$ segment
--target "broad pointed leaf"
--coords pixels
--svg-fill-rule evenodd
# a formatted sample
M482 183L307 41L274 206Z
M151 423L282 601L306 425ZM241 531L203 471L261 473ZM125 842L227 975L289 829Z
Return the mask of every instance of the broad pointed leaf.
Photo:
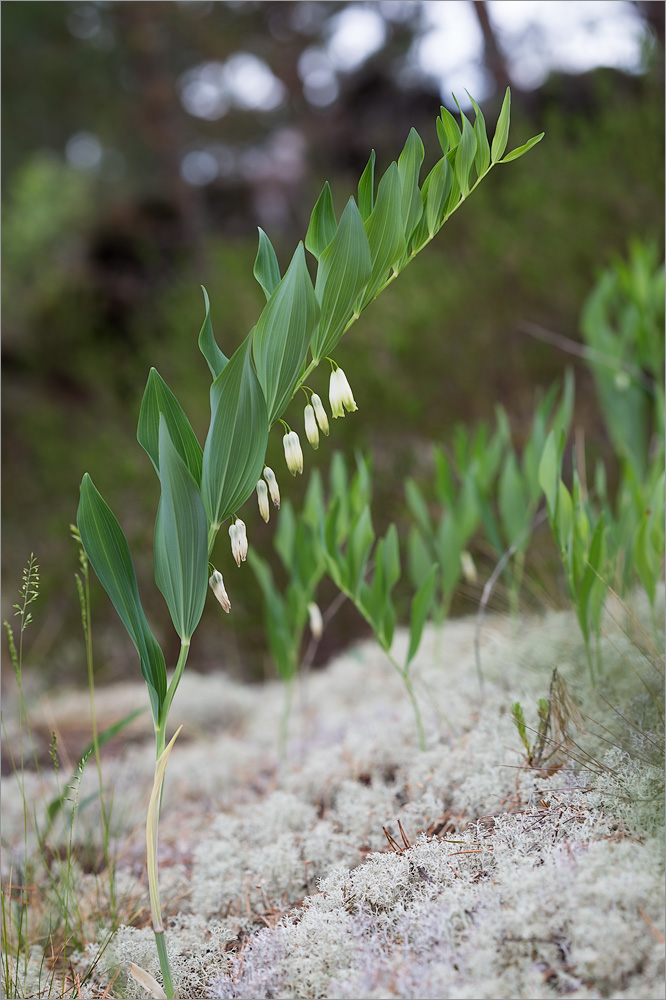
M166 696L167 682L164 656L148 625L139 596L135 572L126 538L116 518L94 485L89 475L85 474L82 482L77 517L77 525L83 545L89 560L127 630L139 654L142 674L147 685L154 722L158 726L161 707Z
M208 562L207 519L198 485L172 443L164 417L160 417L159 434L160 479L162 490L155 526L154 543L155 580L167 603L175 630L183 641L189 641L200 620L204 607L208 582Z
M461 193L465 198L469 192L470 184L470 173L476 157L477 143L473 128L465 115L461 112L463 126L461 139L457 150L455 164L455 173Z
M506 155L500 162L503 163L507 163L519 158L541 141L545 134L544 131L529 140L523 145L515 149Z
M266 400L269 424L273 423L283 412L290 401L299 379L312 335L319 316L319 308L307 269L303 244L299 243L286 273L266 304L254 331L253 340L253 352L257 375Z
M496 127L491 149L491 162L495 163L501 160L506 148L508 140L510 121L510 113L511 99L510 88L507 87L501 110Z
M419 221L423 211L423 206L418 184L420 170L424 157L424 149L422 141L417 131L412 127L398 161L398 171L400 175L402 190L402 212L405 240L407 244Z
M475 113L474 131L477 144L475 159L475 165L478 179L486 173L490 164L490 148L487 135L485 120L484 116L479 106L472 96L467 92L474 109Z
M374 207L374 181L375 151L372 150L369 160L362 174L358 184L358 205L359 211L364 222L368 219L372 212Z
M372 264L371 278L357 308L358 313L370 303L388 278L391 266L399 261L405 249L405 239L402 221L402 188L397 165L394 161L388 169L380 182L373 212L367 220L365 226L369 244Z
M437 233L441 226L445 203L449 195L453 181L452 170L446 157L442 157L435 165L426 179L427 187L424 183L424 191L427 191L426 200L426 222L428 235L432 237Z
M425 623L431 608L434 594L436 576L438 568L436 562L431 567L414 596L411 607L410 622L410 641L405 666L407 670L419 647Z
M219 527L223 520L238 509L252 493L262 472L268 435L268 423L265 399L252 365L250 352L251 334L236 351L223 371L211 387L211 423L204 448L201 492L209 523Z
M362 580L375 536L369 508L366 506L351 530L346 553L346 576L348 588L352 594L356 594Z
M159 437L160 415L164 418L172 443L197 483L201 483L202 459L202 449L186 416L176 398L155 368L151 368L141 403L137 431L137 439L150 458L159 476Z
M500 515L505 538L509 544L519 543L521 535L529 524L532 512L528 501L527 492L516 458L515 454L512 449L507 456L499 481L498 498Z
M318 259L334 237L337 226L330 187L327 180L312 212L305 240L305 247Z
M313 358L317 361L330 354L344 332L347 324L353 313L354 304L370 278L372 267L369 244L362 218L352 196L349 201L341 218L339 227L332 241L320 257L315 287L315 294L320 306L320 319L312 339L311 348Z
M280 281L280 271L276 253L269 238L262 229L258 226L259 240L258 248L253 269L253 274L263 290L268 301Z
M455 119L445 107L441 105L440 112L440 117L437 121L437 131L440 144L445 155L456 148L461 139L461 134L460 129Z
M213 379L217 378L229 360L224 354L216 343L210 318L210 304L208 295L206 289L202 286L206 310L205 318L200 332L198 341L200 349L209 366Z

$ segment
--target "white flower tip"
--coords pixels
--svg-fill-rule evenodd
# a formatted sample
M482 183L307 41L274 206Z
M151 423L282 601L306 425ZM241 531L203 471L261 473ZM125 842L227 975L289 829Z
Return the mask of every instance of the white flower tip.
M320 610L318 606L314 601L308 604L309 621L311 633L315 639L320 639L323 632L323 618Z
M275 507L279 509L280 507L280 493L275 474L271 468L266 466L263 473L264 478L267 483L271 499Z
M314 410L315 416L320 429L324 435L328 436L330 432L328 418L321 399L318 395L313 393L311 399L311 404Z
M264 480L260 479L257 483L256 488L260 515L267 524L270 516L270 509L268 497L268 491L267 486Z
M304 416L306 437L313 448L317 450L319 446L319 432L315 416L315 412L312 405L308 404L305 408Z
M463 550L460 555L461 567L463 575L467 583L475 583L478 577L476 567L471 555L468 551Z
M229 613L231 609L231 603L225 587L222 575L219 571L215 570L209 580L209 584L216 598L219 602L226 613Z

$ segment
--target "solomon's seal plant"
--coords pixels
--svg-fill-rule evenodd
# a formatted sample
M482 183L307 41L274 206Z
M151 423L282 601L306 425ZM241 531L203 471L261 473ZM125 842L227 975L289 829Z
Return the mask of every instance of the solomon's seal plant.
M229 521L233 556L239 564L245 557L248 536L237 512L256 489L263 516L267 514L265 489L257 485L263 478L276 506L280 501L276 479L264 466L269 431L279 422L283 423L285 460L292 475L303 471L303 455L298 434L282 418L290 402L322 360L331 362L329 400L334 418L357 409L349 381L331 356L339 341L364 310L434 236L495 164L516 159L539 141L542 133L506 155L510 114L510 94L507 90L491 146L482 112L474 100L475 124L461 113L462 128L444 107L435 125L443 154L420 186L419 179L425 147L413 128L399 157L375 185L375 156L373 151L358 184L357 198L350 197L338 221L327 182L312 212L304 243L299 244L283 276L269 237L260 229L254 272L267 300L254 328L229 359L218 346L212 329L208 296L204 289L206 312L198 343L211 372L209 428L203 449L174 394L153 367L149 374L139 414L137 438L154 466L162 490L154 530L155 582L165 598L181 647L174 674L168 681L164 655L145 618L129 548L121 527L87 473L82 480L77 523L84 549L135 645L148 691L155 729L157 762L147 826L148 867L152 918L167 997L175 996L160 917L156 859L159 806L167 759L174 742L166 743L168 714L188 657L192 637L203 612L208 583L226 612L231 606L219 569L209 564L218 531ZM313 394L306 415L306 437L315 444L315 423L326 434L329 422L320 398ZM316 261L316 278L313 286L306 261L306 249Z

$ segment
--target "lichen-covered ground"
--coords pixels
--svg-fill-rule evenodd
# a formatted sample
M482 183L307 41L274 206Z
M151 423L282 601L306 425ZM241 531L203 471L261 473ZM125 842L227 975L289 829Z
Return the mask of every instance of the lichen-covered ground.
M546 998L656 998L664 996L663 663L636 622L618 606L607 620L602 647L604 679L592 693L580 635L571 614L555 613L514 625L505 617L487 620L480 639L485 686L480 690L474 661L474 620L451 621L439 632L427 632L413 670L427 735L427 751L419 749L412 710L399 678L374 642L362 643L309 678L304 689L295 691L286 759L278 765L277 740L284 693L278 684L252 688L188 669L173 706L172 721L185 725L169 761L160 832L162 895L174 975L181 998ZM112 815L120 928L111 941L102 916L109 874L91 861L101 840L93 760L83 769L75 834L72 900L88 947L72 958L79 977L97 960L80 996L147 997L129 975L130 960L160 980L147 906L143 821L155 762L148 714L133 723L104 755L105 782L113 794ZM34 738L43 753L55 729L64 774L68 745L72 761L89 736L87 694L68 692L33 704ZM23 864L22 799L11 774L3 779L3 882ZM511 703L522 702L530 740L537 725L537 699L551 695L550 740L532 767L511 719ZM139 684L100 690L96 699L102 728L145 701ZM37 940L26 971L20 968L23 995L36 995L48 977ZM26 773L26 798L38 806L53 793L52 769L43 768L41 781ZM5 725L11 743L18 736L5 705ZM43 995L62 996L57 976ZM49 917L45 901L33 919ZM550 687L554 667L563 682Z

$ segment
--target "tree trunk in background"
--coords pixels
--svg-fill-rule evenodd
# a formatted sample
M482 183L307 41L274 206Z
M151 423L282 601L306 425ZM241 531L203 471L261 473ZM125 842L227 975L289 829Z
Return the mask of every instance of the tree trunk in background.
M183 240L198 267L204 264L199 258L203 225L200 203L195 190L182 179L180 168L180 157L184 141L178 117L183 114L176 85L176 75L168 59L169 30L162 22L162 8L172 4L138 2L117 5L116 13L127 47L128 60L136 94L135 125L142 133L155 173L155 195L164 197L177 213Z
M494 78L501 94L505 91L507 86L511 86L511 80L506 61L497 40L495 32L488 14L488 8L485 0L474 0L473 5L484 39L484 61L487 68Z

